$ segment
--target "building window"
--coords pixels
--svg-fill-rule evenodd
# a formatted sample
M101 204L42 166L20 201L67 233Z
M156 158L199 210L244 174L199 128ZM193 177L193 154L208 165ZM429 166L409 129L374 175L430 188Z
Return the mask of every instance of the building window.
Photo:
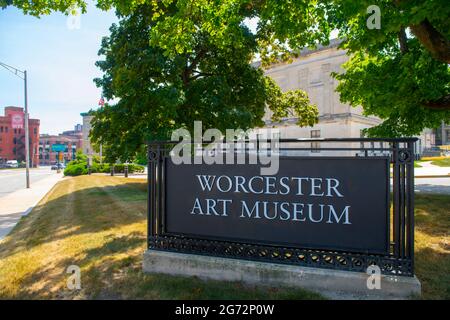
M14 134L17 134L17 129L14 129Z
M21 134L21 129L18 129L18 134Z
M315 153L319 153L320 151L320 142L314 141L315 142L311 142L311 152ZM311 138L314 139L320 138L320 130L311 130Z
M280 144L279 141L281 138L281 133L279 132L274 132L272 136L275 141L276 141L273 145L275 149L279 149L280 148Z
M3 132L3 126L0 127L0 132Z
M8 133L8 127L5 127L5 133Z
M364 130L365 129L360 129L360 138L364 138L365 137ZM360 147L362 150L362 152L365 147L365 145L363 141L360 142Z
M311 130L311 138L320 138L320 130Z
M34 128L34 134L37 134L37 128Z

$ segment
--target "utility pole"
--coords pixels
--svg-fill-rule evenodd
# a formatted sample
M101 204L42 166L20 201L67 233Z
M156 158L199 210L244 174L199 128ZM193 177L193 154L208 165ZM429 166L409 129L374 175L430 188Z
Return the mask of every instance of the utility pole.
M27 71L22 71L18 69L1 62L0 61L0 66L1 66L9 71L14 74L21 79L24 80L24 87L25 117L24 121L25 123L25 136L26 170L26 188L30 188L29 165L30 160L29 153L30 155L29 148L29 128L28 121L29 117L28 110L27 84Z
M23 72L24 76L24 86L25 108L25 136L26 144L25 142L26 160L26 188L30 188L29 164L30 158L30 154L29 145L30 141L29 136L29 120L28 107L27 86L27 72L26 70Z

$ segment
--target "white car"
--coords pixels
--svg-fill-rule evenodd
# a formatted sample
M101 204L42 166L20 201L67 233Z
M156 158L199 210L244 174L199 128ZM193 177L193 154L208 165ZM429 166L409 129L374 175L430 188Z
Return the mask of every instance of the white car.
M12 168L18 168L19 165L17 160L8 160L6 163L7 167Z

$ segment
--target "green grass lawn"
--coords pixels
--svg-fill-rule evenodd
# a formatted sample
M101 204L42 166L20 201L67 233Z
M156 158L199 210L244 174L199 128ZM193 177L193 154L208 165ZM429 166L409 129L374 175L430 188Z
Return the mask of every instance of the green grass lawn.
M246 286L237 282L204 281L194 278L144 274L142 270L142 254L146 247L146 181L105 176L81 176L73 178L66 178L55 187L26 218L22 219L15 229L0 244L0 298L7 299L31 298L36 299L197 299L319 299L320 295L299 289L273 288ZM450 299L450 252L449 241L450 219L450 196L416 195L416 273L423 285L423 299ZM78 265L81 269L81 290L71 291L66 288L67 277L66 268L71 265Z
M210 299L322 299L320 295L299 289L286 289L246 286L237 282L204 281L194 278L144 274L142 270L142 255L146 247L146 184L144 180L140 180L103 176L81 176L73 178L66 178L55 187L26 218L21 221L8 237L0 243L0 299L20 299L24 298L39 299ZM66 270L69 265L78 265L81 269L81 290L71 291L66 288L67 275Z
M448 157L444 159L440 159L432 161L431 164L442 167L450 167L450 157Z

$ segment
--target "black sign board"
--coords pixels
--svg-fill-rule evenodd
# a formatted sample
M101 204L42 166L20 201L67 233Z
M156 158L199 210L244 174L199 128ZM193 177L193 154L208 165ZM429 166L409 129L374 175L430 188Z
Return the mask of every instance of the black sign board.
M279 171L276 175L266 176L260 175L260 165L244 164L211 164L185 164L175 165L168 157L163 169L165 178L164 228L167 235L182 235L193 238L234 241L240 243L261 244L314 249L340 250L370 254L389 254L389 157L348 158L344 157L280 157Z

